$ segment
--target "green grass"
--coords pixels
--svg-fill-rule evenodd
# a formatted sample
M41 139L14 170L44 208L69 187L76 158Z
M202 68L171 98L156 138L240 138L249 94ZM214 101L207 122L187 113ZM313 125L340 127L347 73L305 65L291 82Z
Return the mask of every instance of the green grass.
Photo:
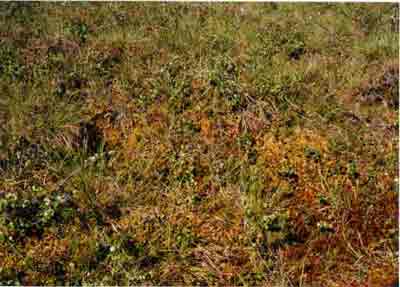
M398 278L398 86L399 68L398 4L387 4L179 3L9 3L0 4L0 259L0 285L193 285L296 286L388 286Z

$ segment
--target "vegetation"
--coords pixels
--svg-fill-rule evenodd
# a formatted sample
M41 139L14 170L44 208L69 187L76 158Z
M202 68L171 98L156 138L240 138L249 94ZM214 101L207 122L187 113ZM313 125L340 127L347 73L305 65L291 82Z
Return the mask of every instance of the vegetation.
M397 280L398 252L398 192L399 66L398 4L183 3L60 3L11 2L0 5L0 285L194 285L297 286L388 286Z

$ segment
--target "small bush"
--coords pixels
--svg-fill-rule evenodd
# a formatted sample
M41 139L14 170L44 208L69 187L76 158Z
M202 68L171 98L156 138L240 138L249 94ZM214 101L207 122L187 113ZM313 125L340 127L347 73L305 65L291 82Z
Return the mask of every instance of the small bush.
M10 236L16 240L34 234L40 237L45 228L50 226L54 223L60 223L69 221L74 216L74 210L72 207L72 198L67 194L62 194L46 195L46 191L40 187L33 186L31 193L33 194L11 193L6 193L0 200L0 219L7 232L7 236Z

